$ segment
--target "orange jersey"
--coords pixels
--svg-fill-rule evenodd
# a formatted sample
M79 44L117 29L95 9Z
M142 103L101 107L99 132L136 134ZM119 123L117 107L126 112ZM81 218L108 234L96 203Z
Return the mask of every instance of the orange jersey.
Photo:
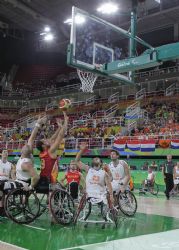
M46 151L41 152L39 156L41 160L41 169L40 176L45 177L47 177L50 181L51 183L55 183L57 179L58 175L58 160L56 157L55 159L51 158L51 157L48 152L48 150L44 150Z
M70 169L66 174L65 176L68 184L70 184L72 182L77 182L79 185L80 181L81 175L79 171L76 170L72 172Z

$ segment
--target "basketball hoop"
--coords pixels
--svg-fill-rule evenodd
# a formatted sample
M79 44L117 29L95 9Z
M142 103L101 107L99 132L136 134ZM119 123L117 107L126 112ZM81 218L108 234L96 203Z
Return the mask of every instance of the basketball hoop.
M80 79L81 83L82 84L80 89L84 92L87 93L93 93L93 88L95 83L98 76L95 74L91 72L87 72L80 69L77 69L77 72Z

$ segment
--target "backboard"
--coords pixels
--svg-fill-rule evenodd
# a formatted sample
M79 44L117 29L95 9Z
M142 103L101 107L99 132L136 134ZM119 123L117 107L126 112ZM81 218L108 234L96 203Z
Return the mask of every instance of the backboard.
M101 71L99 66L119 60L124 59L129 57L129 42L130 38L125 35L121 33L116 31L115 28L118 29L116 25L109 26L107 22L97 17L93 16L86 12L75 7L73 7L72 14L72 18L71 35L70 44L68 50L68 64L74 67L82 69L103 75L108 75ZM114 73L110 75L110 77L124 82L131 83L127 71L123 74Z

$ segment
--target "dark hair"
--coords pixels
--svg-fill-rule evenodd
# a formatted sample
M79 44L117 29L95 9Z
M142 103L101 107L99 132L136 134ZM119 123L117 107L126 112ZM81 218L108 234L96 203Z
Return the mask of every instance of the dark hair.
M120 155L120 153L116 150L112 149L111 152L115 152L119 157Z
M103 163L103 161L100 157L96 156L98 157L93 157L93 159L92 160L96 158L100 159L101 166ZM94 167L93 163L92 162L92 167Z
M44 152L42 151L44 150L42 146L43 146L43 142L41 141L37 141L36 146L36 147L40 152Z

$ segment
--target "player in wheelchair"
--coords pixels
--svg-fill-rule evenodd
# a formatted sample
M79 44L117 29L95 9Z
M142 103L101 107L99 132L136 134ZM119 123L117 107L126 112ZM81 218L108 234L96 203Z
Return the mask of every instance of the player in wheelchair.
M92 162L92 167L88 170L86 178L86 184L85 193L82 197L79 204L77 212L74 221L75 224L78 221L87 223L84 225L87 226L89 222L90 223L102 223L102 227L105 227L106 222L107 223L115 223L116 227L117 225L117 218L114 213L113 202L113 195L112 188L109 176L103 169L102 166L102 161L99 157L95 157ZM99 215L103 218L99 220Z
M122 213L128 216L132 216L136 213L137 207L137 201L134 195L130 190L130 178L131 180L130 172L128 164L124 161L119 159L120 156L119 152L115 150L111 150L110 156L111 160L111 161L106 169L108 173L108 174L111 178L111 183L113 191L114 197L114 202L115 206L117 209L122 211Z
M155 181L155 175L152 169L152 167L149 167L148 170L148 175L146 179L144 180L143 181L141 185L141 189L139 191L140 194L146 194L146 192L148 192L154 195L157 195L158 194L159 188Z
M77 163L75 160L73 160L70 162L70 166L69 169L66 173L64 177L60 180L60 182L63 186L67 187L67 190L70 194L74 201L78 201L80 188L80 184L82 181L85 182L82 173L79 171Z

